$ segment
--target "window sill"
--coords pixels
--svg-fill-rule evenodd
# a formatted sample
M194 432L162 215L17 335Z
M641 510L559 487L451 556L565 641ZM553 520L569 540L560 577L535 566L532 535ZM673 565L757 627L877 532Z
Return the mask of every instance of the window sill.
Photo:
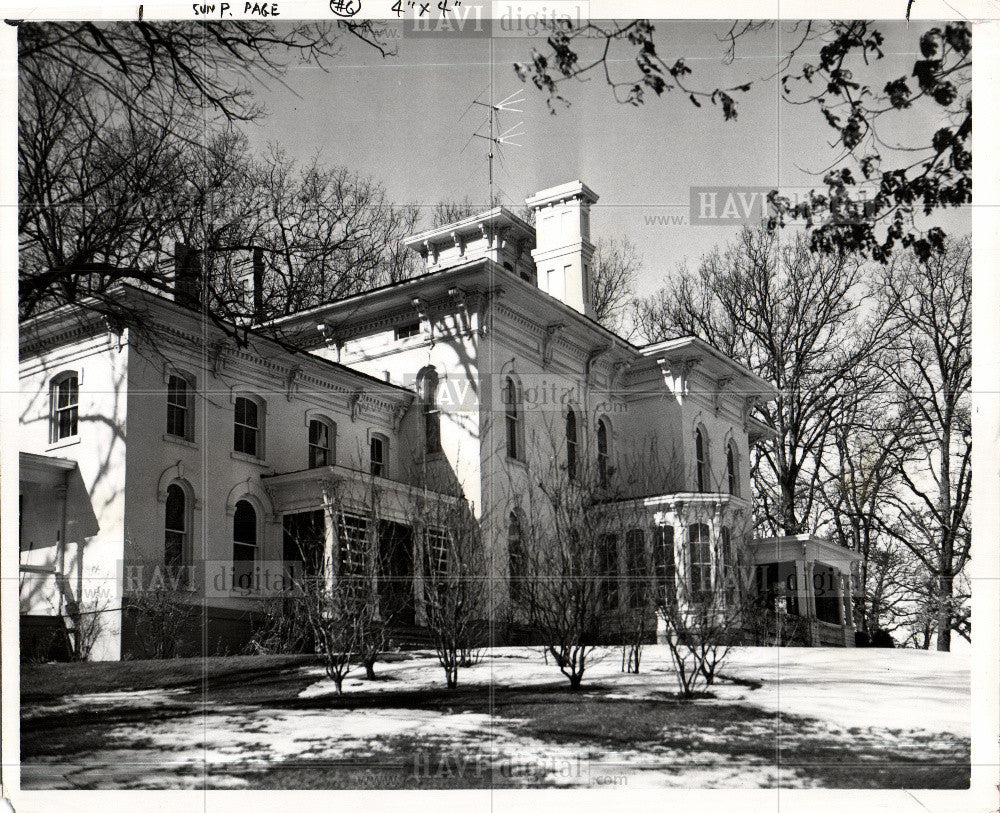
M266 466L265 459L236 451L231 451L231 459L254 464L261 466Z
M68 447L79 444L81 441L81 436L78 434L73 436L62 439L58 441L52 442L46 447L47 452Z
M526 471L528 470L528 466L526 462L517 458L508 457L506 457L506 461L508 465L512 465L520 468Z
M163 440L180 445L195 449L199 448L195 442L194 442L185 438L167 433L164 433Z

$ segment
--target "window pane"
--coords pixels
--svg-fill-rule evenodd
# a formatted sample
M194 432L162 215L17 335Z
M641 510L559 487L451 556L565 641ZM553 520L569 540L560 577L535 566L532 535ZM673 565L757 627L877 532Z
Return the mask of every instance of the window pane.
M669 526L663 527L656 528L654 543L654 552L656 576L660 598L670 606L676 604L676 586L674 540L674 528Z
M522 594L525 571L525 557L520 522L517 514L513 513L509 517L508 538L509 590L510 599L513 604L519 602Z
M233 539L237 542L255 545L257 537L257 519L255 510L249 502L242 500L237 503L234 515L233 529Z
M512 379L507 378L504 390L507 455L513 459L519 459L518 424L517 389Z
M258 405L250 399L241 397L236 399L235 408L235 419L238 423L255 428L259 428L258 419Z
M571 479L575 477L576 473L577 437L576 416L573 410L569 409L567 413L566 424L567 456L567 468L568 474Z
M76 376L70 376L62 381L58 386L57 393L57 403L58 407L63 408L78 404L78 382Z
M628 588L629 606L633 609L638 609L644 606L646 599L647 574L644 535L642 529L632 529L626 536L626 575Z
M601 538L598 550L598 565L601 582L601 603L606 610L617 611L619 602L618 581L619 576L618 567L617 547L618 541L615 535L607 535Z
M165 523L167 529L184 532L186 526L185 507L185 496L183 491L179 485L170 485L167 490L166 508L165 515L166 516Z
M169 568L181 566L183 563L183 552L184 534L176 531L168 530L165 533L165 545L164 564Z
M376 436L372 436L370 444L370 456L371 474L374 476L383 476L385 468L384 451L384 444L382 438Z

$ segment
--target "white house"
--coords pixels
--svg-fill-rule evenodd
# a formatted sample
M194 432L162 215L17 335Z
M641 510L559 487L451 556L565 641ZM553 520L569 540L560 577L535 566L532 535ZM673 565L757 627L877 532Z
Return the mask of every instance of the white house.
M740 546L754 557L759 587L806 623L808 643L854 644L849 579L856 555L817 539L750 540L750 447L769 433L751 414L755 403L775 397L773 386L694 337L637 347L594 321L589 291L593 252L588 215L597 195L580 181L539 192L527 201L537 214L534 228L502 207L415 235L407 243L426 262L426 273L256 327L243 348L181 304L133 288L123 292L145 311L143 331L115 326L74 306L48 312L21 326L22 634L66 622L70 608L99 604L106 621L94 657L120 657L134 650L128 623L122 624L122 592L160 566L185 575L174 585L205 611L206 647L236 652L249 633L248 618L268 586L240 581L272 577L297 556L288 539L303 532L338 550L338 567L352 567L365 555L376 560L383 598L402 607L401 622L419 628L422 621L418 561L429 536L412 519L425 499L462 500L479 520L490 554L491 612L499 617L508 608L511 543L520 524L546 521L522 502L534 476L559 457L564 472L589 461L603 479L651 460L659 466L657 480L632 478L634 527L621 529L621 547L608 566L626 580L632 563L627 545L639 545L673 583L719 591Z

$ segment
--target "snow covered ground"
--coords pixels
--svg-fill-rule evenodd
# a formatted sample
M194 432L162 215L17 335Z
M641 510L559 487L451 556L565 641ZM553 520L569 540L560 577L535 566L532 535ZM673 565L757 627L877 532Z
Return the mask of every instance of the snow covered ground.
M665 647L646 647L640 675L622 674L620 649L598 651L577 695L559 689L569 684L537 648L501 648L486 654L480 663L460 671L460 691L472 709L441 701L445 675L430 651L400 662L378 665L379 680L369 682L360 671L346 679L343 698L336 698L333 683L315 666L301 667L300 691L285 705L239 703L198 705L198 697L173 690L74 695L58 703L24 709L25 722L75 712L134 709L141 719L119 722L103 732L105 747L66 756L57 752L25 759L23 779L28 786L178 787L254 787L253 772L288 765L341 765L346 758L377 767L383 761L411 765L423 752L427 771L440 770L442 760L482 754L524 769L525 784L580 785L627 776L630 786L728 787L829 784L831 778L776 765L766 743L780 736L792 751L797 740L821 753L866 754L876 761L883 752L952 762L966 760L971 717L968 655L906 650L876 650L743 648L733 649L710 699L694 701L699 721L683 718L642 741L615 740L615 719L593 720L592 731L552 731L550 719L540 728L536 714L559 705L568 715L588 702L645 701L644 709L678 709L667 697L677 689ZM483 700L489 686L528 692L537 707L509 704L513 712L492 714ZM621 714L635 714L638 706L624 703ZM758 689L725 678L758 682Z
M758 681L764 685L755 690L723 680L712 691L722 701L751 703L765 710L821 719L845 727L877 727L948 732L968 738L971 725L969 654L939 653L935 651L813 648L734 647L721 669L722 675ZM645 647L640 675L622 674L619 649L600 650L585 675L583 688L599 683L603 696L648 697L677 689L665 646ZM538 648L499 648L477 665L460 671L461 685L545 685L562 679L555 665L545 663ZM345 692L375 693L398 690L403 683L407 688L442 686L443 672L429 653L423 659L379 666L379 674L393 679L375 683L356 677L345 682ZM310 697L336 693L334 687L319 668L314 670L318 680L300 695Z

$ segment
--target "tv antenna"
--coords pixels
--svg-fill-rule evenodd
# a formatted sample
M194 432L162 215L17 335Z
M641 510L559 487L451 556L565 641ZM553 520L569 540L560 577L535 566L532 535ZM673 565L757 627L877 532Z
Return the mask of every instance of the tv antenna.
M488 112L488 134L483 134L477 131L473 135L489 142L488 162L489 166L489 183L492 191L494 181L493 174L495 154L500 157L499 153L501 148L508 145L518 147L523 146L514 140L525 134L521 128L524 121L519 121L515 124L505 129L501 129L500 113L523 113L522 109L518 107L524 100L523 89L519 89L499 102L483 102L475 99L472 104L487 108Z

